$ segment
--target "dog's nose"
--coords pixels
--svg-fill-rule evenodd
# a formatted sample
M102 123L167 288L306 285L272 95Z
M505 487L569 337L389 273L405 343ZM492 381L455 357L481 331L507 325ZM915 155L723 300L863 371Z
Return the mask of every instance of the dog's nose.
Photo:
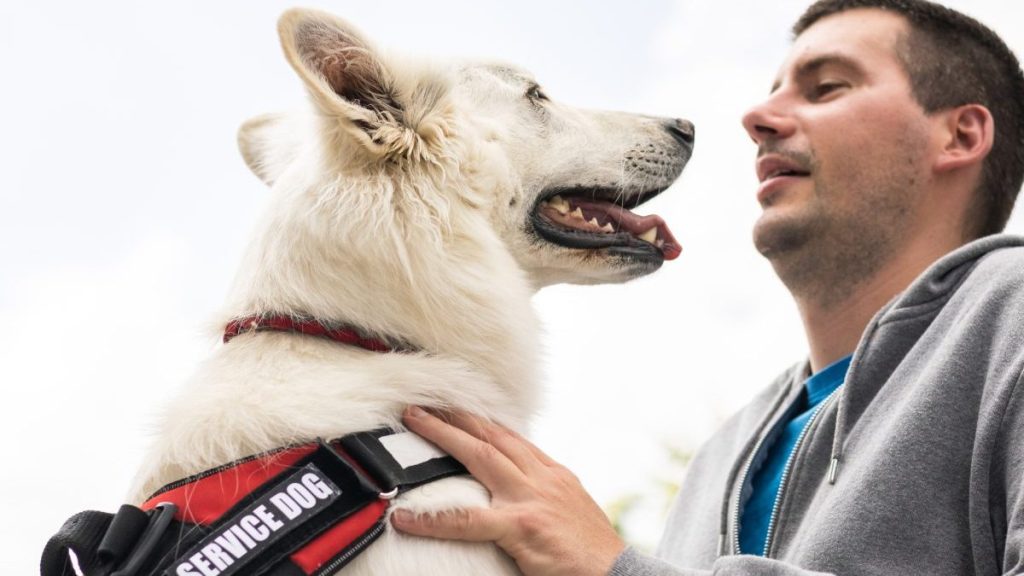
M695 128L692 122L681 119L676 119L668 122L665 127L668 132L685 148L692 148L695 140Z

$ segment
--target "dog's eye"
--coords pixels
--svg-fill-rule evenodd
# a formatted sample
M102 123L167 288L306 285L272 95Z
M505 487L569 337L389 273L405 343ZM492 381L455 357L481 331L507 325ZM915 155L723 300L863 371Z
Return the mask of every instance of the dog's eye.
M538 85L534 84L526 91L526 96L530 99L537 102L545 101L549 100L547 96L543 92Z

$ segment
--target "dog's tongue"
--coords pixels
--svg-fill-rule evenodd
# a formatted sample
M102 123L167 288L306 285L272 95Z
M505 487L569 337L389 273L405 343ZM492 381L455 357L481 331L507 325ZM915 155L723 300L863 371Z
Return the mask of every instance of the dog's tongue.
M585 214L589 211L602 211L612 220L616 222L615 229L625 231L658 247L666 260L675 260L681 253L681 247L662 218L656 215L640 216L618 205L608 202L574 198L570 201L573 207L579 206ZM650 233L652 229L656 229L656 238L650 239Z

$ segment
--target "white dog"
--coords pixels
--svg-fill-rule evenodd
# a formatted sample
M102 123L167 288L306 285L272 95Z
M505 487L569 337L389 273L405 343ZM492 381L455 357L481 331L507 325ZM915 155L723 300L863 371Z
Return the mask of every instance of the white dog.
M388 426L397 427L405 406L460 407L521 429L537 403L537 325L529 300L538 287L559 282L584 283L621 282L653 272L680 250L661 218L635 215L629 210L668 187L681 172L692 151L693 126L681 120L575 109L550 100L527 72L506 65L457 63L439 64L383 56L346 22L324 13L296 9L283 14L278 27L286 56L312 96L312 113L263 116L245 123L238 134L242 154L253 171L272 188L273 203L241 268L220 325L241 317L282 315L353 326L378 339L418 351L382 354L312 336L278 332L246 332L215 350L166 413L157 441L138 479L132 500L137 503L166 483L246 456L286 445ZM516 566L494 546L436 541L405 536L389 529L343 571L347 574L516 574ZM422 512L488 504L488 493L472 479L456 476L401 495L392 505Z

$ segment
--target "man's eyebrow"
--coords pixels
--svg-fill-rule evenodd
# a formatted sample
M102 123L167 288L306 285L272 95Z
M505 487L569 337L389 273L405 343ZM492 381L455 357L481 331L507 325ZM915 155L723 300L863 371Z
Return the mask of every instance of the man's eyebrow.
M844 54L838 53L827 53L809 59L798 64L793 75L798 78L812 75L822 68L829 65L833 65L856 71L860 71L861 67L856 60ZM781 80L777 79L773 84L770 93L777 91L781 84Z

